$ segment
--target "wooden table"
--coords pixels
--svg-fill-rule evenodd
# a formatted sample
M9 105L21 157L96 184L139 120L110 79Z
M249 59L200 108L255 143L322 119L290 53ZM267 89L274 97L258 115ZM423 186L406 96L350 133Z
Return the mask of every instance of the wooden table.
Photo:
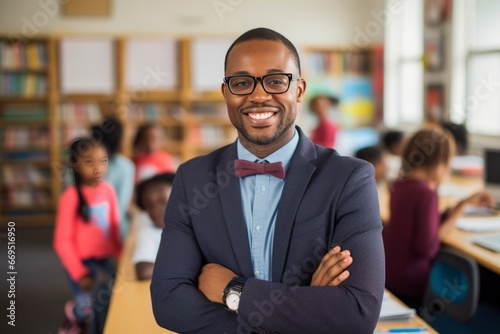
M163 334L174 333L158 326L153 316L150 292L150 281L137 281L135 275L134 266L131 261L135 244L136 228L132 223L119 263L118 269L104 331L105 334L123 334L134 333Z
M423 327L427 329L429 333L433 334L437 333L433 328L417 315L414 315L411 320L403 321L381 321L377 323L376 330L394 329L399 328L416 328ZM400 304L406 307L406 305L391 293L387 289L385 292L394 300Z
M136 229L134 223L132 223L120 260L111 300L104 331L104 334L122 334L135 333L162 334L175 333L162 328L157 325L153 315L150 293L150 281L137 281L135 275L134 267L131 261L133 252L135 245ZM381 322L377 325L377 329L424 327L428 328L430 333L436 333L433 329L420 318L415 315L412 320L399 322ZM403 305L405 305L390 293L393 298Z
M476 260L479 264L500 275L500 253L496 253L474 244L470 241L470 237L478 232L466 232L455 227L453 227L449 233L441 237L441 240L444 244L464 253ZM483 182L480 177L460 176L452 176L447 183L452 185L469 189L471 194L483 189ZM385 189L379 192L379 197L381 216L384 221L389 221L389 193ZM459 199L453 196L440 196L439 202L439 206L441 210L445 209L456 204Z

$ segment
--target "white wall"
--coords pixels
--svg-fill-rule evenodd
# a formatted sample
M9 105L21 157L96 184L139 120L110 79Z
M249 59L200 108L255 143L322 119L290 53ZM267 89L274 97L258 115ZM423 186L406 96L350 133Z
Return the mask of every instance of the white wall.
M377 26L374 14L382 11L384 7L384 0L164 0L112 0L112 14L106 18L66 17L61 15L57 4L72 0L0 0L0 33L34 34L57 33L92 33L133 34L151 33L170 34L175 36L192 35L214 35L227 34L236 36L251 28L262 26L274 29L282 33L298 45L317 46L354 45L368 42L373 43L383 40L383 24L378 24L380 31L374 30ZM372 32L366 25L371 22ZM361 32L366 32L361 38Z

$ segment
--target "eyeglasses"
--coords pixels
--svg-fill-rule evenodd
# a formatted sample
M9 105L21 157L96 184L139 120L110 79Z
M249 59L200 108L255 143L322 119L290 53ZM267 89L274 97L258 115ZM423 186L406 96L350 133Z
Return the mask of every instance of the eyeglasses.
M236 75L224 77L224 81L227 85L231 93L235 95L247 95L252 94L256 87L257 81L261 81L264 91L270 94L281 94L287 92L290 86L290 82L294 80L300 80L300 77L291 73L272 73L259 77L255 77L247 75Z

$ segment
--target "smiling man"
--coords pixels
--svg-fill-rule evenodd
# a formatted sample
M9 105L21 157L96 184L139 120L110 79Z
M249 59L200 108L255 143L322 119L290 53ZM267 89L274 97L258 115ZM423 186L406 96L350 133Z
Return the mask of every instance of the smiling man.
M232 44L226 55L222 89L231 122L238 131L238 141L206 156L193 159L179 167L165 215L165 226L152 280L151 289L154 315L159 325L176 332L209 333L373 333L379 314L383 292L385 271L380 216L373 170L370 164L354 159L340 156L334 150L314 145L295 124L298 103L302 102L307 83L301 78L300 62L296 47L281 34L266 28L257 28L244 33Z

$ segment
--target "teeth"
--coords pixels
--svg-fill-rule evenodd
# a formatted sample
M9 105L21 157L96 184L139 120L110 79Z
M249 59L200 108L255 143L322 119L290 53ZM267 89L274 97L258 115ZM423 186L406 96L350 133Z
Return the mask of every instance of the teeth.
M266 119L272 116L274 114L271 112L268 112L264 113L249 113L248 115L253 119L261 120L262 119Z

